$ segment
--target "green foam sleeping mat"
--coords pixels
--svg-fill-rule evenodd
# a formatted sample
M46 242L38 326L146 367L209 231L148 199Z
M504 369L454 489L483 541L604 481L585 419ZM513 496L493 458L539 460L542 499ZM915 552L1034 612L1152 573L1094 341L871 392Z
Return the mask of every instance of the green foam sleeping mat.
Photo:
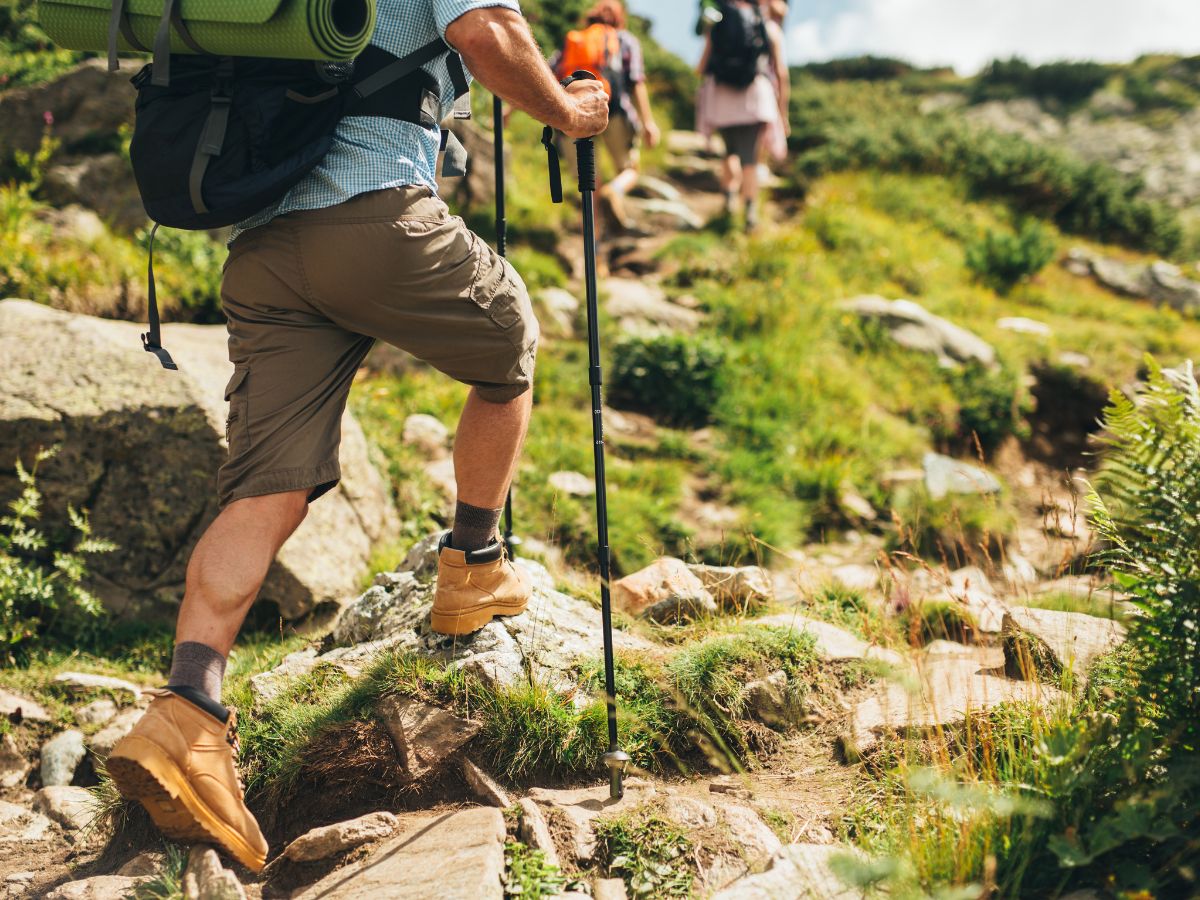
M178 14L195 44L208 53L220 56L247 56L289 59L344 60L357 56L366 47L375 25L375 0L177 0ZM84 51L105 52L109 46L109 32L115 0L38 0L38 16L45 33L62 48ZM124 0L124 18L116 46L125 53L153 48L166 0ZM193 53L176 28L171 29L171 52ZM141 47L129 41L131 35Z

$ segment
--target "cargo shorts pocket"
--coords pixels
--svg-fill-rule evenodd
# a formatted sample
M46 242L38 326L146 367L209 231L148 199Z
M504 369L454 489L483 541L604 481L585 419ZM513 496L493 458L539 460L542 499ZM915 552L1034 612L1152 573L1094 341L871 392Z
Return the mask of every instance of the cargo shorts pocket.
M527 299L524 283L508 262L494 253L477 237L472 236L479 246L480 262L470 292L471 299L501 330L508 331L520 323L527 313L532 311Z
M235 456L249 446L248 401L247 380L249 365L236 365L225 391L225 399L229 406L226 422L226 440L231 456Z

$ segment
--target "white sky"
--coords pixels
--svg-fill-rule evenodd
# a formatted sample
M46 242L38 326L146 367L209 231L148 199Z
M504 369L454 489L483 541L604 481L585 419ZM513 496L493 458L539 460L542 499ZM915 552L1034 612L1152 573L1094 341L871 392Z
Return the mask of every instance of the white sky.
M1064 59L1092 59L1102 61L1128 61L1146 52L1172 52L1187 55L1200 54L1200 0L792 0L787 26L792 63L800 63L868 53L898 57L923 65L952 65L964 74L975 71L992 59L1019 55L1036 62ZM631 9L652 19L654 33L670 48L694 63L700 52L693 30L697 0L628 0Z

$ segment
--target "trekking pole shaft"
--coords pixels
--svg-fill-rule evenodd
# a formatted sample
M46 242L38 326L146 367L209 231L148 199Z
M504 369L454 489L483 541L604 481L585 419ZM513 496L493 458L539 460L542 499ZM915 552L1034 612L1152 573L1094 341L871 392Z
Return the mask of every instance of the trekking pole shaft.
M505 193L505 171L503 102L499 96L493 97L494 161L495 183L495 225L497 252L502 258L506 257L507 245L507 231ZM512 489L510 485L506 495L504 507L504 542L511 556L517 543L513 536Z
M610 587L610 557L602 412L602 375L599 342L598 303L598 285L594 210L595 166L594 143L589 139L576 142L583 216L585 279L588 334L589 377L591 391L599 562L601 582L601 608L604 639L604 660L609 746L610 752L618 750L618 735L615 700L615 676L612 640L612 617ZM619 787L619 777L614 777L614 791Z

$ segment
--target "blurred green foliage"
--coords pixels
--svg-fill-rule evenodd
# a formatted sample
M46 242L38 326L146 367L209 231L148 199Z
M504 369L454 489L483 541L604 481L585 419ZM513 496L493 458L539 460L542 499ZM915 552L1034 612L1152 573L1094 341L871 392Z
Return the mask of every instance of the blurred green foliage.
M669 426L684 428L700 428L712 419L720 393L722 370L726 363L727 352L713 340L674 335L650 338L628 337L616 344L613 351L613 370L609 391L610 402L619 409L628 409L648 413Z
M1030 219L1023 222L1015 234L1004 231L990 231L966 247L966 264L980 279L1005 294L1019 283L1037 274L1053 259L1056 251L1056 243L1048 230L1035 220Z
M1069 107L1084 103L1112 77L1113 67L1099 63L1062 61L1033 66L1017 56L1009 59L993 61L974 79L970 96L974 102L1014 99L1020 97L1033 97L1043 101L1054 101Z

